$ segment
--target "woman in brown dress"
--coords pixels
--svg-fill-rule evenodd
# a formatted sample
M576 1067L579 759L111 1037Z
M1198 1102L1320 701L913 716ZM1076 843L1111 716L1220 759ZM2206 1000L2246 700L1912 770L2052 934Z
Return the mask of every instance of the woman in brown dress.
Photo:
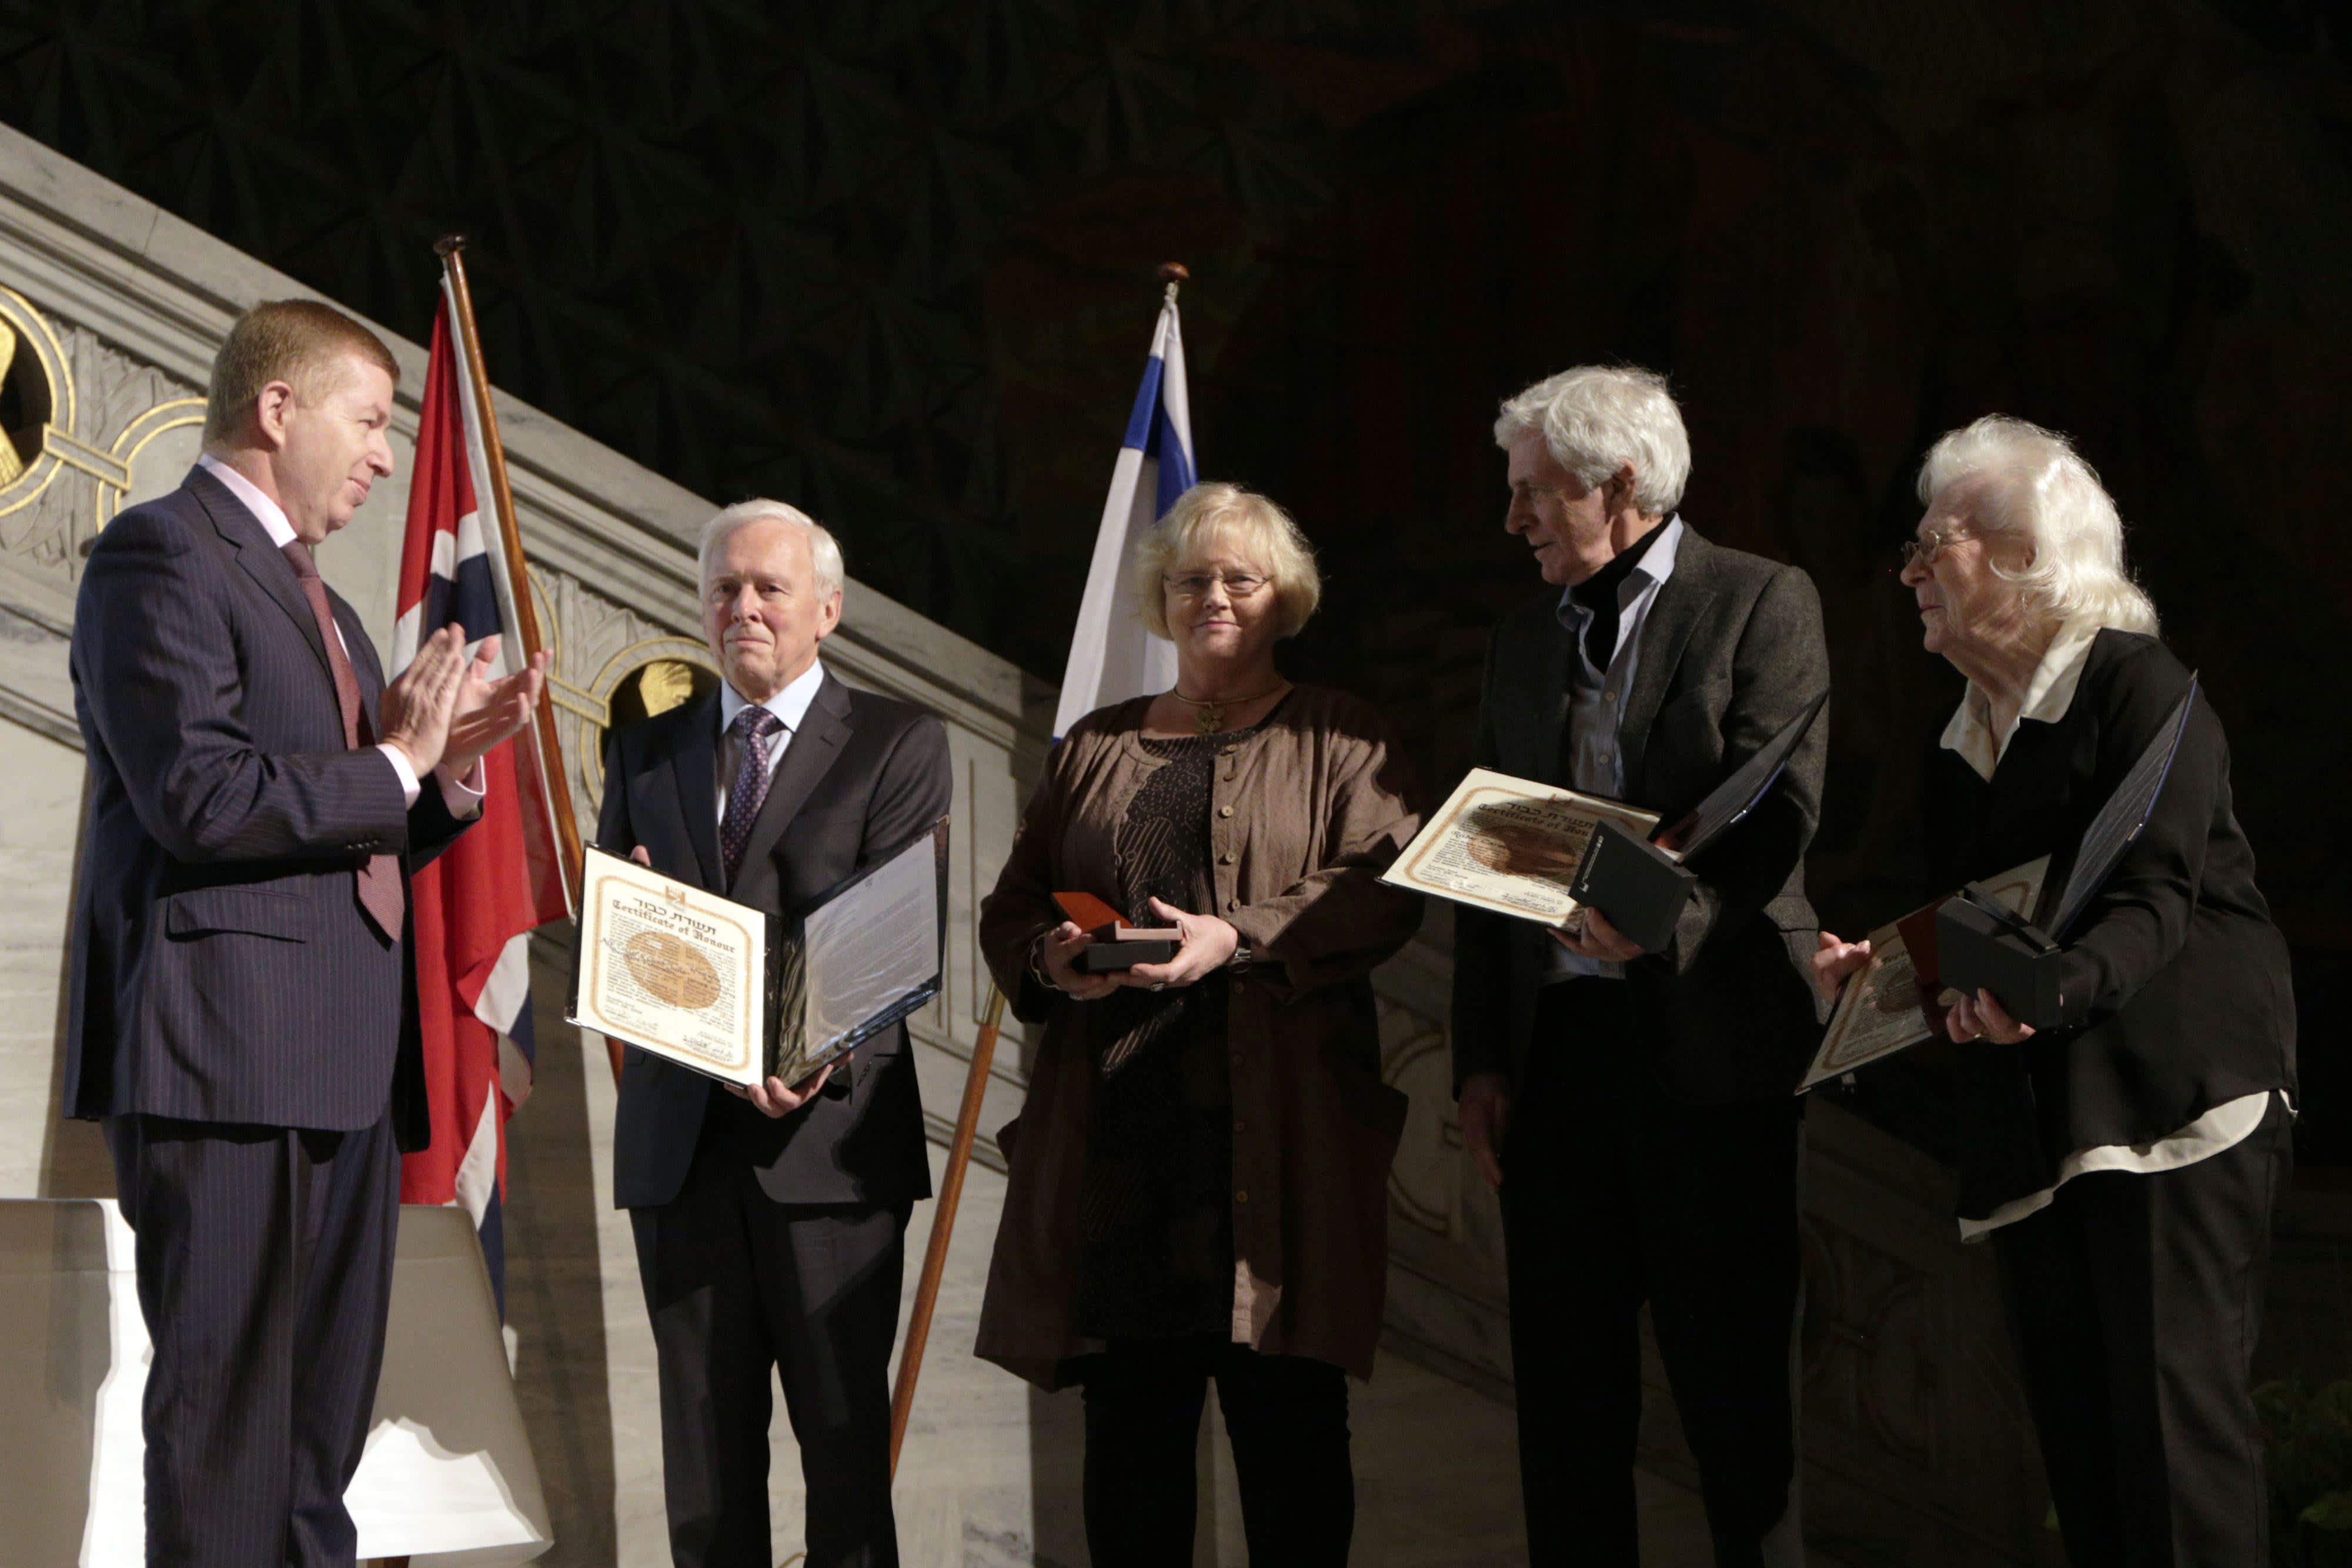
M1192 1563L1195 1448L1207 1381L1215 1378L1237 1469L1252 1561L1307 1568L1345 1563L1354 1517L1345 1377L1369 1375L1382 1314L1387 1171L1405 1114L1404 1096L1382 1083L1370 971L1412 937L1421 902L1376 880L1419 826L1403 769L1376 711L1339 691L1291 685L1275 669L1274 643L1304 625L1320 593L1312 556L1291 519L1267 499L1227 485L1200 485L1180 499L1140 552L1138 584L1148 626L1177 643L1175 689L1091 713L1057 746L980 925L985 956L1018 1018L1045 1025L1024 1113L1004 1134L1011 1179L982 1313L978 1353L1050 1389L1082 1383L1087 1404L1086 1522L1093 1560L1123 1566ZM1074 967L1089 937L1053 904L1055 891L1093 893L1137 925L1179 926L1181 946L1168 963L1091 975Z

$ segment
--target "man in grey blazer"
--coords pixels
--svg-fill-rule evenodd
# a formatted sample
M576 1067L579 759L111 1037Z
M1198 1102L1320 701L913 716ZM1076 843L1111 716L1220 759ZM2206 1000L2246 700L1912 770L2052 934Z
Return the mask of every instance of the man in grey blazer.
M397 367L380 339L330 307L298 299L260 305L235 323L215 363L202 459L177 491L113 518L91 551L78 599L70 668L91 777L73 928L65 1084L67 1113L102 1121L135 1242L139 1297L153 1350L143 1402L148 1558L178 1565L352 1564L356 1541L341 1495L360 1458L380 1364L397 1214L398 1153L426 1143L406 878L480 810L475 762L530 716L544 664L490 684L491 646L469 662L456 627L441 629L389 687L360 619L319 577L311 554L393 470L387 438Z
M1591 911L1580 939L1465 908L1455 911L1454 1069L1461 1122L1469 1153L1501 1196L1507 1250L1523 1488L1532 1564L1638 1563L1633 1470L1642 1398L1637 1321L1645 1301L1699 1473L1718 1564L1801 1563L1795 1440L1800 1107L1792 1093L1819 1029L1807 975L1817 922L1803 894L1801 860L1817 821L1827 721L1817 720L1765 804L1689 865L1698 879L1665 951L1643 952ZM1632 368L1581 367L1545 380L1505 403L1495 434L1510 458L1507 530L1528 542L1548 588L1497 625L1489 649L1475 759L1478 765L1633 803L1674 821L1823 690L1829 678L1817 594L1801 570L1712 545L1675 514L1690 466L1687 434L1662 377Z
M767 1568L772 1561L768 1496L771 1368L781 1379L806 1483L807 1568L884 1568L898 1562L890 1493L888 1375L911 1204L931 1193L923 1118L905 1026L894 1024L803 1084L770 1082L745 1093L633 1049L625 1054L614 1137L615 1206L629 1209L657 1354L667 1503L674 1561L683 1568ZM794 507L761 499L730 507L707 525L700 551L704 632L724 674L721 688L615 734L609 747L598 842L681 881L776 915L803 908L852 874L928 831L950 810L950 778L945 727L929 712L841 684L816 657L840 614L845 570L833 537Z

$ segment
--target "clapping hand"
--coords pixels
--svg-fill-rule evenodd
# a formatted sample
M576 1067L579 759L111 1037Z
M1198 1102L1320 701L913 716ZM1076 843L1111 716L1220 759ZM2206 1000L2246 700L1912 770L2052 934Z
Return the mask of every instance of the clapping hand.
M384 742L400 747L419 779L430 773L446 756L451 724L467 673L461 628L451 624L426 637L411 664L385 687L378 707L379 732Z
M466 664L454 702L443 760L456 776L464 777L480 757L527 726L537 707L551 657L544 650L533 656L526 667L502 679L491 680L490 674L496 667L501 639L495 633L484 639L475 658Z

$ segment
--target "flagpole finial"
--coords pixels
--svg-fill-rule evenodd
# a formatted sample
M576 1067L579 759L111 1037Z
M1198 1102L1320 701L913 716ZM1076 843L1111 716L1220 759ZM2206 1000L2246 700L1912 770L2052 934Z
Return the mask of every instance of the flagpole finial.
M446 259L463 248L467 243L467 236L461 234L449 234L443 236L435 243L434 249L436 255Z
M1180 284L1190 279L1189 268L1183 264L1171 261L1160 264L1157 269L1157 277L1166 287L1165 298L1171 303L1174 302Z

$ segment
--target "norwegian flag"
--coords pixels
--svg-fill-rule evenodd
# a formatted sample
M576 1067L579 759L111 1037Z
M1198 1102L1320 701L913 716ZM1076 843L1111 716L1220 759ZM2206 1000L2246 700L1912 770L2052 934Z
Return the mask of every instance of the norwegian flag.
M481 821L413 879L415 941L426 1083L435 1134L429 1148L403 1158L402 1202L464 1206L473 1217L503 1310L502 1202L506 1167L505 1122L530 1092L534 1054L529 980L529 933L570 913L547 776L533 726L483 758L488 789ZM478 499L492 494L473 387L446 280L434 328L416 445L400 579L393 668L405 668L426 634L454 622L463 626L469 648L502 632L499 674L517 670L528 656L516 635L515 592L491 517Z

